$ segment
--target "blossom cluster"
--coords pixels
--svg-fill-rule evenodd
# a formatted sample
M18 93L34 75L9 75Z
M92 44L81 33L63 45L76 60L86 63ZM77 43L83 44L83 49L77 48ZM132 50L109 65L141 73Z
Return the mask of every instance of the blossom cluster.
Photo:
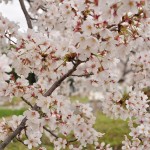
M54 149L58 150L60 149L81 150L91 145L97 150L112 150L110 146L99 142L99 138L103 137L103 133L98 132L93 128L96 119L89 104L84 104L77 102L73 103L70 99L70 88L76 94L82 94L89 96L90 91L99 91L104 95L102 105L103 113L114 119L128 120L131 131L129 134L132 138L131 142L126 135L122 149L130 149L149 150L150 116L148 111L149 105L149 96L145 92L150 86L150 48L149 30L150 26L149 0L47 0L35 0L28 3L30 3L26 18L29 18L28 22L32 21L33 29L30 24L28 31L24 32L18 31L19 26L5 18L0 13L0 43L3 43L0 47L3 51L0 55L0 93L1 101L6 100L12 101L13 97L18 97L30 107L20 116L14 116L9 120L3 120L0 124L0 130L2 145L7 139L7 137L22 125L21 129L15 137L30 149L37 147L41 150L46 150L42 145L42 138L45 134L50 142L54 144ZM30 83L30 74L34 75L35 81ZM126 80L126 75L132 82L128 83ZM119 66L124 64L124 70ZM24 2L20 0L21 4Z

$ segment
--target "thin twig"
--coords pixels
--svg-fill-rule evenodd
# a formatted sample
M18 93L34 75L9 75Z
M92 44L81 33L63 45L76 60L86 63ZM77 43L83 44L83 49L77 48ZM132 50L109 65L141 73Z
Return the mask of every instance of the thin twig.
M40 5L39 8L46 12L47 12L47 10L44 6Z
M17 141L18 141L24 145L26 146L28 145L24 143L21 139L16 137Z
M87 73L89 74L84 74L78 75L74 74L70 76L79 77L88 77L94 74L92 73Z
M5 36L8 40L14 44L18 44L17 43L13 41L10 37L6 36L8 35L6 33Z
M44 131L45 130L55 137L56 139L60 138L50 130L48 129L44 126L43 129L44 127ZM67 145L69 143L75 142L79 139L74 139L67 141Z
M43 129L44 127L44 131L45 130L55 137L56 139L60 138L50 130L48 129L44 126ZM71 143L77 141L79 139L74 139L67 141L67 143Z
M66 143L70 143L75 142L79 139L72 139L74 140L70 140Z
M45 130L55 137L56 139L59 138L59 137L50 130L48 129L44 126L43 129Z
M30 16L30 19L33 20L39 20L37 19Z
M32 104L22 97L22 100L32 108L33 108Z

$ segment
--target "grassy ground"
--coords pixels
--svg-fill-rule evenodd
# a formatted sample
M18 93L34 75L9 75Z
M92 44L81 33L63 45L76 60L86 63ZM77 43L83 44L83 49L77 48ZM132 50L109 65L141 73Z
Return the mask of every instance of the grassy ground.
M5 117L11 116L14 115L19 115L23 114L24 110L25 109L15 109L17 110L13 109L1 108L0 109L0 118Z
M121 141L124 139L124 135L129 133L129 128L128 130L127 122L125 122L121 120L113 120L108 117L107 117L103 114L99 112L96 114L97 118L95 126L95 128L99 131L103 133L105 133L104 137L100 139L101 142L104 141L111 144L115 150L120 150L121 145ZM22 114L24 110L23 109L17 110L8 109L0 108L0 119L3 115L3 117L7 117L13 115L18 115ZM6 149L7 150L27 150L27 148L21 143L15 141L15 142L10 144ZM43 140L43 142L46 146L48 149L49 150L53 150L52 145L48 146L48 142L47 140Z
M122 142L124 138L124 135L127 135L129 133L129 129L127 123L127 122L117 119L119 120L117 120L109 119L111 118L107 117L103 114L99 112L98 114L97 112L97 118L95 126L95 130L96 129L101 132L106 134L100 139L101 143L103 141L106 143L111 145L114 149L119 150L121 149Z
M124 139L124 135L128 135L129 131L129 129L127 124L128 123L122 120L117 119L117 120L110 119L110 118L100 112L97 112L96 115L97 118L95 126L94 126L97 131L99 131L103 133L105 133L105 135L100 140L100 142L104 142L111 145L115 150L120 150L121 148L122 142ZM87 103L88 102L88 98L87 97L83 97L78 100L83 103ZM74 101L78 99L78 97L77 96L73 96L72 98L71 96L71 100Z
M28 148L21 143L20 143L16 141L10 144L9 145L5 150L28 150ZM41 145L47 148L47 150L53 150L53 147L51 146L45 145ZM33 148L32 150L37 150L37 148Z
M120 150L121 148L121 142L124 138L124 134L125 135L129 133L128 125L127 127L127 122L125 122L121 120L113 120L108 117L107 117L103 114L101 112L97 112L95 115L97 116L97 118L95 126L94 126L96 130L106 134L100 139L100 143L101 142L105 141L104 142L111 145L115 150ZM4 117L8 117L14 115L19 115L23 114L24 110L22 109L17 110L14 109L0 108L0 118ZM27 150L27 149L23 144L16 141L12 142L14 143L9 144L9 146L5 149L8 150ZM48 140L44 138L43 141L43 146L47 147L48 150L53 150L53 146L52 145L48 145L49 141L46 141ZM79 101L83 103L87 103L87 101L88 101L86 97L82 97L84 98L79 98ZM75 97L71 97L72 101L74 101L78 99L78 97L74 96ZM19 99L16 99L12 102L17 102L15 101ZM91 150L92 150L92 148L88 149ZM35 150L37 149L32 149Z

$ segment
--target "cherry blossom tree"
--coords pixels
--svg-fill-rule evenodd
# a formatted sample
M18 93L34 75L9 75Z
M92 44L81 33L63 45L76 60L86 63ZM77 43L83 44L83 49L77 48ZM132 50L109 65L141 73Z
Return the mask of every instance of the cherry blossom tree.
M21 32L18 25L4 17L0 13L0 49L2 50L0 56L0 93L1 101L11 101L15 97L19 97L21 102L22 101L28 105L28 109L21 116L13 116L9 119L3 119L0 123L0 150L3 150L12 141L16 139L31 149L35 147L40 150L46 150L42 145L41 139L43 135L47 136L50 143L53 143L55 150L65 149L76 150L89 149L88 146L93 144L93 149L100 150L112 150L110 146L103 143L99 143L99 140L104 134L95 130L93 127L96 119L89 104L83 104L79 102L70 102L70 95L68 80L71 76L75 81L80 94L84 93L88 95L89 91L96 90L102 92L104 96L104 100L102 105L103 113L114 119L119 118L127 121L131 132L125 136L122 147L123 150L150 150L150 114L148 110L149 97L146 91L150 88L150 0L52 0L28 0L29 5L29 9L27 10L24 0L19 0L23 12L27 22L28 28L27 32ZM31 74L37 79L33 82L29 82L29 74ZM0 0L7 3L10 0Z

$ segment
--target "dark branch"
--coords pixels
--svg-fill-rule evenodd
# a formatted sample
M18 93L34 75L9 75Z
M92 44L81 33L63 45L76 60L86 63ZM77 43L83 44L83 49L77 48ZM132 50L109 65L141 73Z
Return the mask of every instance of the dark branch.
M56 139L59 138L58 136L54 134L51 130L47 129L44 125L43 129L45 130L55 137Z
M24 145L27 146L27 144L24 144L24 143L21 139L16 137L17 141L18 141Z
M75 142L79 139L72 139L74 140L70 140L66 143L70 143Z
M33 108L32 104L22 97L22 100L32 108Z
M44 127L44 131L45 130L55 137L56 139L60 138L50 130L48 129L44 126L43 129ZM76 142L77 140L78 139L73 139L66 142L69 143Z
M4 149L16 136L25 128L25 124L27 120L27 118L25 117L15 131L8 136L7 137L0 145L0 150L4 150Z
M70 76L79 77L91 77L89 76L93 75L93 73L90 73L86 74L76 75L74 74Z
M31 18L26 9L24 2L24 0L19 0L22 10L25 16L27 22L28 28L32 29L33 27L32 28Z
M14 44L18 44L12 40L9 36L8 37L6 33L5 36L8 40Z
M73 68L68 71L68 73L64 74L59 80L55 82L52 86L44 95L46 97L51 95L54 90L58 87L59 87L60 84L68 77L73 73L81 62L82 61L77 61L75 65L74 64Z
M39 8L46 12L47 12L47 9L43 6L41 5Z

